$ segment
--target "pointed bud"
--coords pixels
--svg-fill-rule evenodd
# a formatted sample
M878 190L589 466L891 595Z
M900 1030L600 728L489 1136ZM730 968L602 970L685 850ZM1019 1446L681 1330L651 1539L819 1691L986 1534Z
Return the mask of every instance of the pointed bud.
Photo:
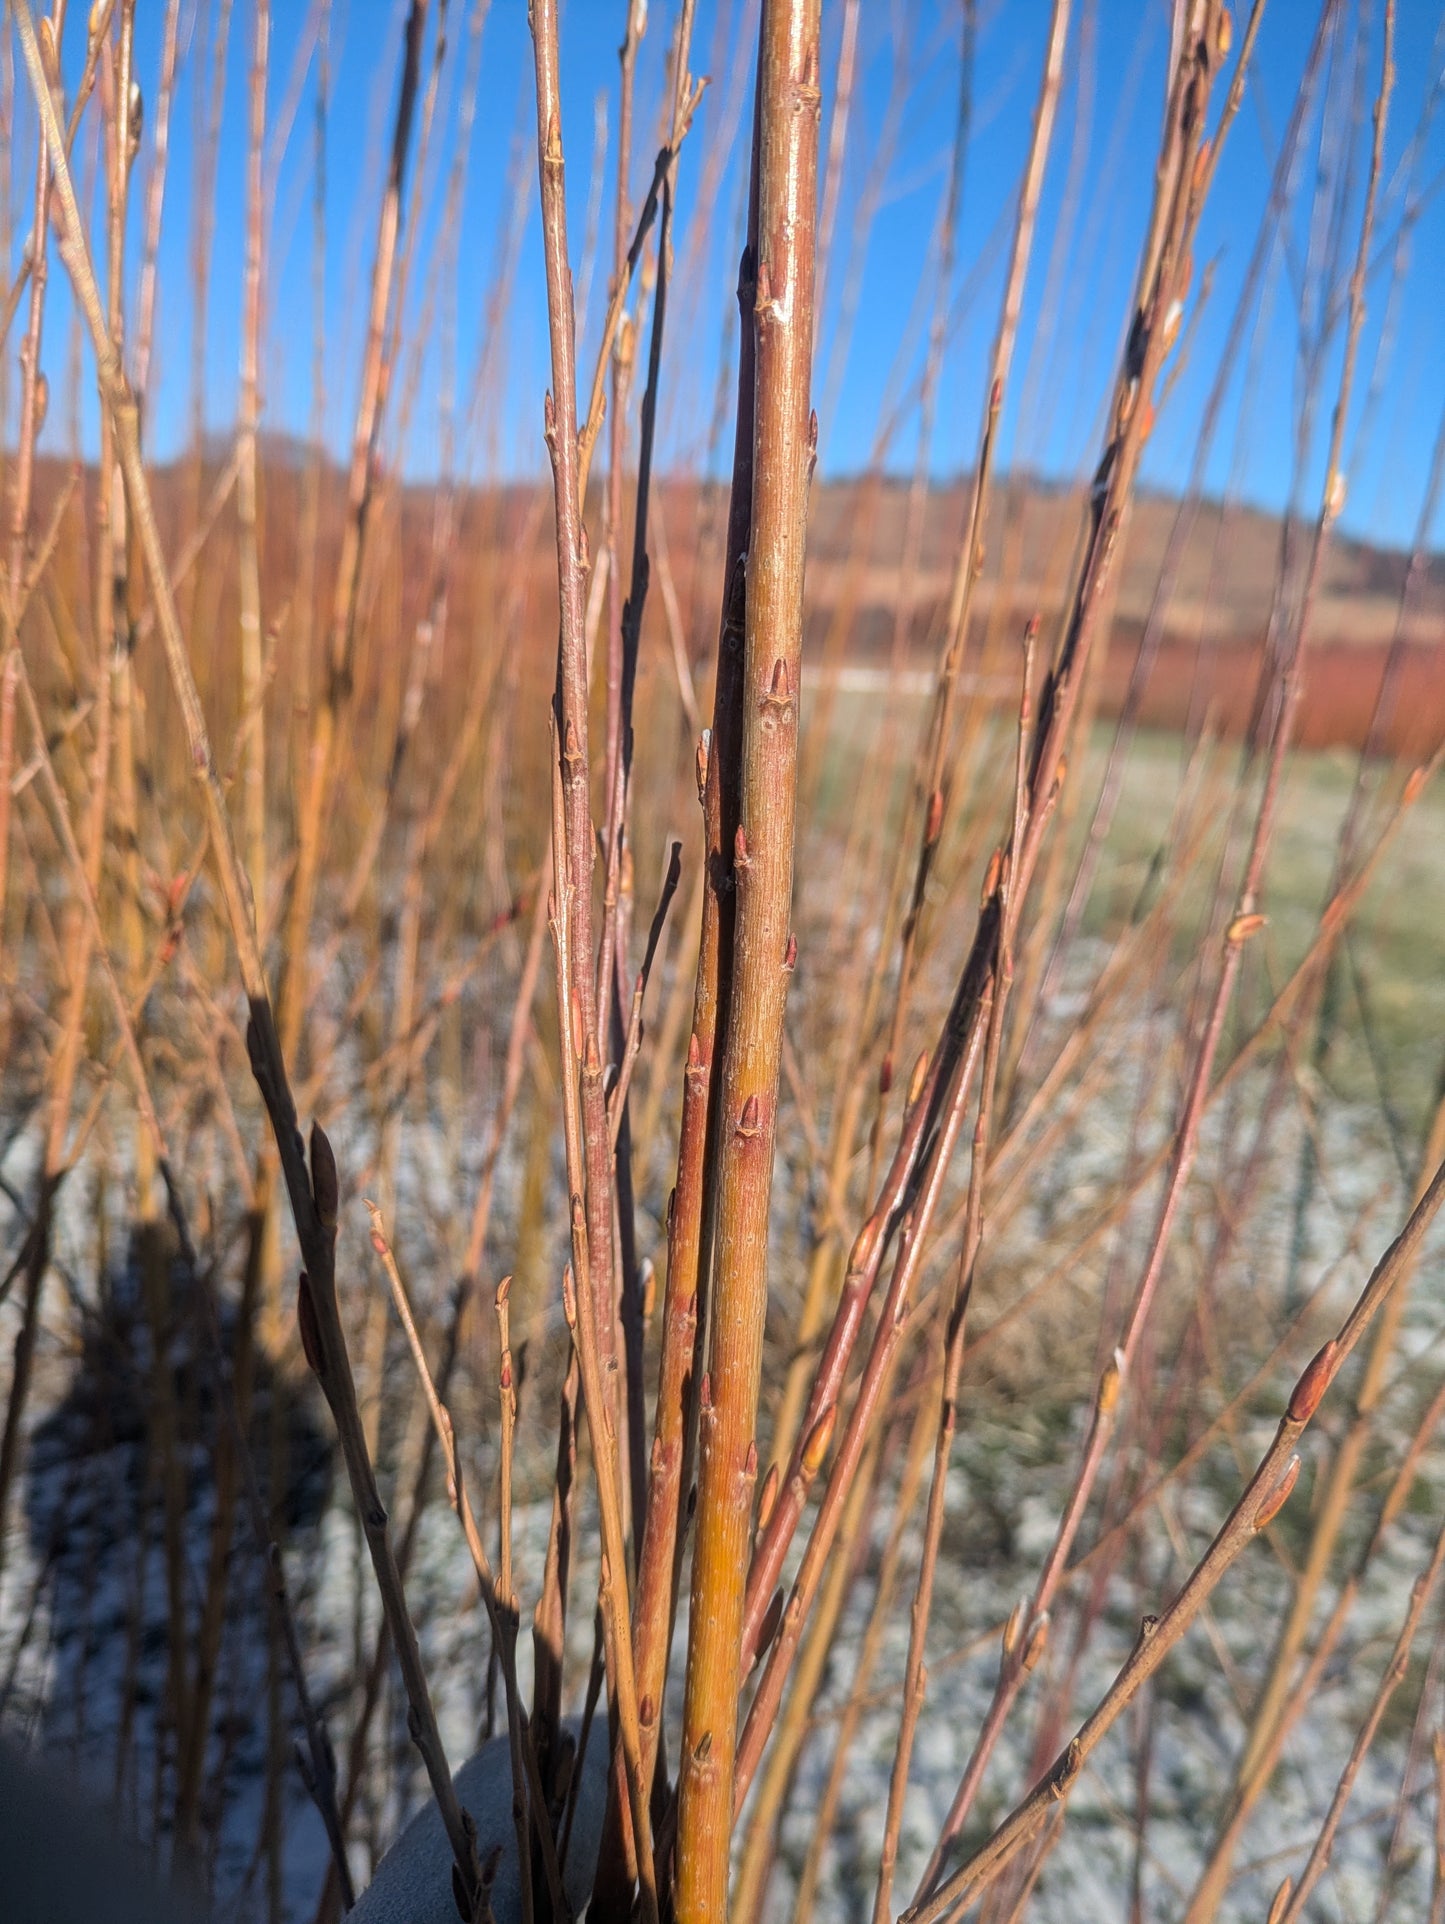
M1300 1376L1289 1400L1288 1414L1291 1421L1303 1424L1312 1419L1334 1374L1334 1358L1338 1347L1336 1339L1331 1338L1317 1353Z
M1122 1353L1116 1348L1113 1357L1101 1376L1097 1397L1097 1411L1101 1418L1111 1417L1117 1405L1125 1363Z
M816 1476L826 1457L832 1438L836 1420L837 1406L833 1403L821 1415L807 1436L803 1449L800 1464L803 1475L809 1482Z
M748 868L751 864L746 833L740 822L736 830L734 840L734 867L741 870Z
M1067 1792L1082 1768L1084 1758L1083 1747L1076 1736L1070 1742L1051 1778L1050 1787L1055 1797L1061 1797Z
M1232 946L1240 946L1249 940L1266 926L1268 917L1258 913L1247 913L1235 917L1228 926L1225 938L1226 944Z
M323 1229L334 1230L337 1224L339 1208L339 1185L336 1162L329 1140L319 1124L313 1121L310 1140L310 1155L313 1198Z
M1294 1454L1272 1490L1261 1500L1253 1520L1254 1531L1262 1531L1275 1519L1288 1500L1298 1479L1301 1461L1299 1454Z
M697 791L700 805L704 800L709 770L711 733L710 729L704 729L699 736L696 748L695 770Z
M786 973L792 973L796 967L798 948L796 933L790 933L785 950L783 966Z
M1286 1875L1275 1894L1268 1913L1266 1924L1281 1924L1293 1893L1294 1881L1292 1875Z
M922 1050L916 1062L910 1080L906 1099L909 1109L915 1108L922 1095L930 1061L929 1051Z
M878 1081L879 1096L886 1096L890 1091L892 1086L894 1065L891 1053L885 1053L880 1063Z
M774 1510L779 1486L779 1468L776 1461L770 1468L764 1480L757 1507L756 1535L761 1536L766 1529Z
M736 1128L736 1134L747 1141L756 1138L760 1132L760 1105L758 1095L754 1093L746 1097Z
M1021 1663L1021 1668L1025 1675L1031 1673L1041 1659L1047 1646L1050 1626L1049 1612L1045 1610L1040 1613L1031 1626L1024 1647Z
M573 1266L569 1263L564 1266L562 1282L564 1317L569 1329L575 1331L577 1323L577 1304Z
M944 801L942 789L936 786L929 794L924 835L925 845L931 849L937 842L941 833L943 822Z
M883 1226L882 1214L875 1214L867 1219L860 1229L849 1256L848 1269L850 1273L861 1273L869 1267L876 1250Z
M771 1597L759 1627L753 1659L754 1666L761 1662L774 1642L783 1617L784 1593L782 1587L778 1586Z
M508 1306L513 1280L511 1274L503 1277L498 1285L496 1293L496 1307L499 1312Z
M1005 1625L1002 1641L1002 1652L1005 1658L1011 1655L1017 1646L1028 1606L1027 1598L1020 1598L1013 1608Z

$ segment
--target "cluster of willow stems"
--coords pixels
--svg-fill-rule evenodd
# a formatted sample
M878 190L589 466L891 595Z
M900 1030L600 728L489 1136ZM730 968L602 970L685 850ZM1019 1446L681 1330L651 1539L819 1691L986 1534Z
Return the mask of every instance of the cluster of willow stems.
M183 38L179 0L164 6L159 96L144 112L135 74L136 0L101 0L82 32L85 61L67 98L64 9L13 0L37 138L31 234L3 308L21 372L0 601L0 1048L41 1035L26 1121L40 1144L1 1288L18 1312L0 1455L0 1582L67 1188L94 1158L121 1169L153 1344L144 1486L157 1516L167 1598L154 1828L179 1860L204 1850L229 1621L247 1582L244 1537L264 1593L267 1756L259 1865L282 1916L290 1738L331 1852L317 1923L351 1907L359 1823L374 1845L390 1714L416 1747L454 1862L464 1918L489 1917L498 1847L454 1789L420 1624L416 1561L439 1465L488 1637L477 1647L513 1773L508 1827L527 1924L568 1915L563 1883L581 1746L606 1746L609 1795L590 1916L695 1923L762 1918L810 1743L830 1748L792 1913L820 1903L825 1864L866 1719L896 1712L896 1741L870 1847L874 1923L1023 1915L1044 1877L1073 1786L1127 1712L1135 1718L1134 1894L1139 1903L1151 1807L1154 1677L1253 1538L1270 1535L1299 1474L1303 1438L1352 1351L1369 1337L1296 1562L1188 1923L1209 1924L1240 1874L1236 1853L1343 1641L1382 1545L1395 1541L1445 1402L1420 1402L1401 1450L1384 1417L1413 1366L1400 1360L1406 1290L1445 1187L1445 1099L1404 1167L1409 1217L1327 1341L1330 1275L1272 1325L1244 1385L1226 1396L1217 1291L1180 1276L1181 1222L1213 1277L1239 1258L1281 1124L1305 1112L1290 1290L1318 1163L1308 1089L1340 1022L1352 923L1440 757L1393 784L1374 773L1410 616L1427 574L1438 448L1381 693L1303 954L1267 973L1265 908L1307 658L1342 500L1369 284L1387 250L1380 239L1393 85L1395 0L1367 83L1369 34L1326 0L1281 141L1263 225L1224 359L1251 353L1263 280L1311 130L1326 151L1370 100L1361 187L1312 220L1313 405L1328 404L1324 482L1313 513L1302 507L1306 434L1282 543L1252 725L1237 758L1193 725L1181 785L1160 825L1154 875L1061 1035L1047 1010L1070 964L1118 804L1230 373L1222 369L1098 790L1084 770L1143 455L1190 351L1196 244L1222 152L1246 92L1264 0L1238 33L1220 0L1175 7L1153 196L1075 550L1025 618L1007 593L982 594L988 552L1019 578L1023 512L995 480L1062 90L1080 82L1093 23L1053 0L1023 171L999 244L1005 266L949 581L925 638L933 688L916 743L892 706L862 749L836 747L831 673L845 660L862 598L860 549L805 660L805 569L823 287L856 311L860 235L836 234L859 64L859 0L844 0L827 73L820 0L761 0L743 83L714 79L722 124L696 168L686 256L676 263L680 169L692 163L705 86L694 77L694 0L677 0L650 172L637 167L642 0L621 4L612 258L595 361L580 367L557 0L530 0L550 385L542 425L551 481L496 509L495 546L508 557L462 700L444 719L459 612L463 467L501 352L533 191L519 164L475 373L470 420L458 408L453 321L468 147L481 86L486 0L471 0L459 70L447 0L401 9L402 41L370 259L359 383L344 491L317 450L297 478L296 582L273 587L265 558L264 317L280 145L309 71L317 107L313 244L325 280L329 8L309 8L295 68L278 93L270 70L271 9L251 0L238 411L233 452L186 474L180 545L170 549L146 459L158 263ZM916 1745L973 1646L939 1657L933 1611L949 1555L951 1472L979 1361L1058 1313L1083 1265L1103 1273L1092 1357L1057 1392L1086 1404L1048 1545L1000 1640L995 1684L914 1889L900 1886ZM685 605L653 474L668 343L711 219L719 219L720 160L732 135L750 152L712 455L736 422L725 517L697 510L699 564ZM330 1413L356 1519L357 1575L343 1759L289 1588L277 1493L287 1472L278 1400L267 1436L254 1421L262 1368L317 1383ZM920 372L906 400L922 424L903 498L888 663L920 659L930 480L974 114L973 0L959 14L960 87ZM465 1074L461 1012L512 987L469 1206L411 1263L407 1147L436 1076ZM1108 1093L1127 1119L1123 1174L1030 1265L1010 1301L989 1286L1053 1160ZM52 487L41 516L48 276L58 263L88 342L101 402L99 460ZM441 361L440 473L406 648L387 652L391 554L409 509L384 455L406 442L427 354ZM1445 1564L1441 1534L1400 1613L1397 1635L1334 1796L1268 1911L1294 1919L1321 1877ZM196 1303L207 1377L221 1413L199 1578L179 1436L186 1415L162 1337ZM195 326L203 337L230 9L202 37L196 94ZM1242 1491L1202 1554L1145 1547L1182 1483L1213 1451L1233 1449ZM558 1271L536 1301L493 1276L494 1204L512 1158L525 1163L513 1250L499 1268L551 1262L553 1245L527 1224L548 1212L561 1117ZM1153 1586L1141 1627L1113 1681L1078 1720L1081 1669L1107 1637L1113 1599ZM669 839L656 903L635 912L686 728L701 825ZM852 806L830 857L845 885L820 894L805 865L840 753ZM519 1553L527 1418L547 1464L545 1553ZM138 1797L139 1630L132 1626L114 1783ZM1389 1848L1393 1868L1431 1732L1431 1663ZM522 661L522 629L556 630L550 704ZM1008 1812L982 1796L1004 1753L1025 1752L1023 1794ZM866 235L887 175L903 80L861 198ZM528 1383L550 1319L565 1326L566 1356L542 1395ZM0 1688L8 1700L50 1571L38 1568ZM198 1112L236 1208L180 1146ZM1140 1008L1178 1010L1167 1049L1140 1064ZM45 957L54 1009L26 1000L17 958ZM1208 1129L1218 1199L1201 1215L1190 1188ZM354 1105L373 1144L364 1169L339 1167ZM789 1008L794 981L837 977L831 1007ZM387 1394L389 1343L399 1325L415 1387ZM86 220L84 130L100 167L102 221ZM550 511L555 596L529 570ZM329 378L319 301L313 377L318 422ZM889 424L856 515L878 511ZM231 1065L244 1054L269 1125L261 1129ZM906 1623L901 1682L886 1677L888 1628ZM691 664L716 656L706 727ZM514 743L519 725L547 737L538 772ZM590 289L601 226L594 200L580 285ZM1011 691L1003 710L968 697L992 675ZM1085 136L1068 160L1065 203L1076 210ZM439 210L422 304L424 207ZM186 784L200 802L188 840L175 828ZM240 1305L223 1317L221 1277L234 1257ZM1445 1848L1437 1844L1433 1916L1445 1916ZM1277 1413L1272 1440L1252 1453L1245 1429ZM204 364L192 369L192 416L204 422ZM648 1254L660 1170L664 1247ZM595 1612L578 1613L579 1575L596 1576ZM136 1549L135 1596L147 1581L148 1525ZM483 881L453 882L466 846Z

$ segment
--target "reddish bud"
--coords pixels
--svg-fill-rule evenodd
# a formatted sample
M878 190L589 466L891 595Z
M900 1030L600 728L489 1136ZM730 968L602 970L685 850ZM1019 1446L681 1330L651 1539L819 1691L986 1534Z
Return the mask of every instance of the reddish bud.
M886 1096L891 1090L893 1079L893 1058L891 1053L885 1053L880 1063L878 1081L878 1088L880 1096Z
M755 1092L746 1098L736 1129L737 1136L749 1141L760 1134L760 1105L758 1096Z
M1337 1349L1337 1341L1332 1337L1317 1353L1300 1376L1289 1400L1288 1415L1291 1421L1303 1424L1312 1419L1334 1374L1334 1359Z
M928 801L924 836L925 844L930 848L936 844L941 833L943 821L944 800L941 788L935 787L930 794Z
M792 973L796 967L798 948L796 933L790 933L785 950L783 966L786 972Z
M1255 1531L1262 1531L1275 1519L1284 1506L1292 1492L1298 1479L1300 1468L1300 1456L1294 1454L1272 1490L1262 1499L1255 1513L1253 1527Z

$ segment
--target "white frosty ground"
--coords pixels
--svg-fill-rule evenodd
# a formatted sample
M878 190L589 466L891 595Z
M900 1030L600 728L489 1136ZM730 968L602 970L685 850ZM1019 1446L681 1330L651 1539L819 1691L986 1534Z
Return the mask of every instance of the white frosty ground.
M143 1836L151 1831L156 1710L165 1673L166 1587L158 1546L146 1562L138 1612L134 1544L104 1527L137 1469L135 1446L122 1443L77 1465L60 1460L36 1476L12 1525L0 1611L0 1679L7 1718L105 1792L113 1785L127 1674L134 1674L133 1722L123 1779L125 1815ZM950 1520L930 1654L932 1682L914 1762L896 1895L907 1898L966 1761L996 1673L994 1643L962 1663L949 1658L1001 1620L1038 1573L1077 1446L1078 1421L1048 1436L1031 1413L966 1395L949 1495ZM1210 1614L1159 1677L1143 1886L1149 1918L1176 1917L1206 1852L1239 1742L1241 1701L1247 1706L1286 1595L1286 1580L1263 1544L1237 1565ZM1414 1504L1379 1559L1309 1717L1294 1735L1266 1809L1246 1835L1225 1916L1256 1924L1285 1870L1299 1871L1382 1666L1445 1499L1440 1460L1431 1453ZM265 1917L267 1866L258 1850L264 1785L266 1656L255 1550L243 1520L233 1547L233 1618L224 1644L204 1818L215 1845L209 1865L217 1922ZM1123 1720L1080 1781L1029 1915L1048 1924L1113 1924L1127 1913L1132 1878L1136 1721ZM291 1537L287 1567L303 1628L310 1682L344 1757L358 1649L369 1649L377 1608L338 1477L319 1519ZM428 1510L409 1588L453 1761L474 1749L484 1720L487 1645L468 1560L444 1502ZM1375 1205L1360 1247L1329 1284L1327 1323L1353 1295L1401 1218L1399 1186L1376 1111L1335 1106L1322 1116L1322 1174L1307 1226L1306 1288L1339 1256L1360 1213ZM1102 1692L1133 1639L1140 1613L1166 1597L1222 1517L1238 1480L1218 1452L1149 1525L1140 1567L1110 1600L1079 1661L1072 1702L1080 1713ZM906 1614L897 1612L854 1749L836 1837L826 1852L818 1916L846 1920L869 1916L906 1639ZM1389 1721L1363 1771L1311 1917L1346 1924L1375 1916L1410 1733L1408 1716ZM872 1602L872 1583L858 1585L785 1821L767 1915L787 1919L833 1749L830 1739ZM1032 1199L996 1256L1001 1273L1027 1276L1029 1255L1117 1177L1126 1131L1108 1112L1086 1116L1048 1195ZM379 1717L354 1859L358 1880L425 1797L395 1689ZM1060 1674L1073 1649L1076 1618L1061 1610L1045 1667L1025 1695L989 1772L975 1822L995 1822L1027 1782L1041 1682ZM1394 1855L1389 1917L1416 1920L1428 1907L1432 1800L1428 1747L1413 1762L1405 1830ZM324 1866L324 1840L294 1770L287 1774L282 1868L286 1917L309 1919ZM414 1274L450 1274L444 1250L428 1248L426 1226L455 1169L444 1146L411 1129L399 1190L423 1200L411 1238ZM1294 1225L1287 1208L1255 1213L1248 1264L1232 1263L1230 1289L1279 1291ZM1404 1353L1435 1367L1441 1322L1439 1238L1414 1285ZM583 1501L571 1624L575 1704L591 1657L592 1520ZM203 1587L210 1509L206 1450L196 1449L186 1551L193 1606ZM68 1387L58 1333L72 1315L57 1289L32 1414L41 1425ZM90 1220L78 1196L60 1227L58 1268L82 1302ZM515 1516L518 1570L538 1569L549 1513L541 1485ZM1272 1425L1262 1418L1237 1435L1242 1461L1263 1445ZM1328 1413L1307 1449L1311 1469L1339 1419ZM22 1194L30 1174L18 1144L5 1173ZM1293 1169L1298 1137L1287 1127L1274 1152ZM986 1517L1015 1519L1006 1545L984 1526ZM1430 1613L1416 1654L1429 1652L1438 1615ZM551 1419L535 1402L526 1417L541 1432ZM515 1196L523 1172L510 1166L502 1186ZM364 1237L353 1222L348 1232L358 1263ZM353 1143L347 1162L359 1167L368 1146Z

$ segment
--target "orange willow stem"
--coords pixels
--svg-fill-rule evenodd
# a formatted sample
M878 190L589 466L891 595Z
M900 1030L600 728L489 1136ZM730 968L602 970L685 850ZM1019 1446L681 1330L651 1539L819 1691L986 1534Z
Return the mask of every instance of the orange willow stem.
M719 1093L717 1249L709 1371L702 1388L700 1470L681 1765L676 1886L679 1924L726 1917L744 1584L757 1456L755 1433L766 1300L769 1209L785 1004L793 957L791 926L806 504L816 432L810 409L819 96L819 0L766 0L760 27L758 111L758 251L754 319L756 367L752 526L746 577L740 817L733 854L737 899L729 1025Z

